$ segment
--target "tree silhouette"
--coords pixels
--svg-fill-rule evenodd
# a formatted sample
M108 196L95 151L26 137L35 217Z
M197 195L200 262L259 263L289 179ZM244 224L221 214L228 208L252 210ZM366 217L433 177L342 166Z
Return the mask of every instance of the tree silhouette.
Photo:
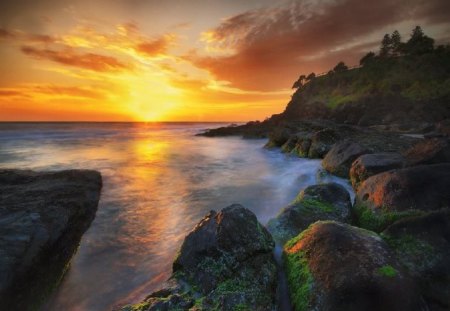
M306 78L306 76L304 75L300 75L300 76L297 81L295 81L292 87L293 89L297 89L301 87L301 85L302 87Z
M397 56L401 54L402 50L402 46L401 37L400 33L396 30L392 33L391 38L391 51L392 55Z
M392 48L392 40L390 35L389 34L385 34L382 40L381 44L380 53L379 52L380 57L387 57L391 54Z
M413 30L410 39L406 42L405 46L405 50L406 54L415 55L419 55L431 52L434 50L434 39L431 38L425 35L423 31L420 26L416 26Z
M341 61L341 62L338 63L333 69L333 71L337 73L342 72L348 70L348 68L345 64L345 63Z
M307 81L307 82L312 80L315 79L316 75L313 71L312 73L311 73L306 77L305 81Z

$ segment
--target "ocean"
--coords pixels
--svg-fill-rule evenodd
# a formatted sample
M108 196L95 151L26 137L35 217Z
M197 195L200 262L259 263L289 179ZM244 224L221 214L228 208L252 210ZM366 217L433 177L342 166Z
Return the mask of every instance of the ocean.
M227 125L216 123L0 123L0 168L14 168L40 170L91 169L100 171L103 177L103 188L96 218L84 236L69 269L56 292L51 297L43 310L104 311L125 304L139 301L162 284L170 276L172 261L185 236L208 211L221 209L233 203L240 203L254 212L263 225L273 217L306 186L320 182L334 181L343 185L352 193L348 181L321 173L320 160L303 159L262 148L267 140L261 139L249 140L236 137L212 138L194 136L205 129Z

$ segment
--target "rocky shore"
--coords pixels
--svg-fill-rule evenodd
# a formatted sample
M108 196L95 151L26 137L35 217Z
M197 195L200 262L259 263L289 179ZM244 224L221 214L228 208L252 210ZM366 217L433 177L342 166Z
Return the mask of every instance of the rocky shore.
M58 285L68 267L71 258L77 249L83 234L89 227L95 216L102 186L102 179L99 172L86 170L71 170L55 172L37 172L25 170L4 170L0 171L0 310L38 310L49 295Z
M186 238L174 263L172 276L163 289L151 294L141 303L124 307L122 311L149 310L278 310L276 267L272 254L275 243L283 245L282 268L286 273L292 308L297 311L318 310L422 310L441 311L450 309L450 144L445 134L415 135L373 127L359 127L323 121L300 121L274 126L255 122L244 126L234 126L206 131L203 136L239 135L245 137L269 137L266 148L277 148L294 156L309 158L322 158L322 168L332 174L348 179L356 193L355 202L351 201L349 193L341 186L333 183L314 185L300 191L298 197L289 205L281 209L277 217L269 221L265 229L251 212L238 204L206 215Z

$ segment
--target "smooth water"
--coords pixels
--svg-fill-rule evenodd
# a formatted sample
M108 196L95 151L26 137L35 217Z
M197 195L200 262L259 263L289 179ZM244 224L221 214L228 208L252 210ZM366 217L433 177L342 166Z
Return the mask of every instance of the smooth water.
M138 301L160 286L170 274L172 261L184 237L209 210L218 210L234 203L239 203L252 210L264 224L294 198L301 189L318 182L335 181L351 189L347 182L337 177L319 175L320 161L302 159L285 155L276 150L267 150L263 148L265 140L246 140L238 138L210 138L193 136L204 129L222 124L165 123L161 124L129 123L0 123L0 167L42 170L55 170L73 168L100 170L103 177L103 189L96 218L82 239L81 244L62 283L47 305L44 310L110 310L116 306Z

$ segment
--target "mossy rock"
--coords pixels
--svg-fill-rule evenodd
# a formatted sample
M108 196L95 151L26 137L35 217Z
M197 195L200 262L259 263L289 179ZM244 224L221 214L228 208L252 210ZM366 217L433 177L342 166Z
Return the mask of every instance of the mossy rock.
M450 267L449 263L450 253L450 208L437 211L433 211L421 216L413 217L401 220L388 227L381 235L393 250L398 260L405 268L414 279L419 284L421 292L428 304L429 310L446 310L450 309Z
M226 311L239 310L254 310L263 311L275 309L275 302L277 274L276 264L273 257L274 241L268 232L257 220L254 214L240 205L234 204L217 213L212 211L202 219L196 227L186 237L173 264L173 272L170 283L161 290L152 294L141 303L136 305L126 306L123 310L137 310L141 311L160 310L222 310Z
M375 175L365 180L360 186L356 194L355 203L353 208L354 222L357 225L372 230L381 231L389 225L402 218L412 216L416 216L430 211L448 207L450 206L450 192L448 191L450 183L450 164L436 164L402 169L393 170Z
M285 244L283 255L292 303L295 311L322 310L352 311L369 310L403 311L423 310L423 301L414 283L408 276L395 258L388 246L376 233L333 221L320 221L315 223L302 233Z
M300 192L296 199L281 211L277 217L269 221L267 227L276 241L282 244L297 235L304 230L311 224L319 220L337 220L342 222L346 222L350 221L350 214L351 202L349 193L343 186L334 183L323 184L310 186Z

